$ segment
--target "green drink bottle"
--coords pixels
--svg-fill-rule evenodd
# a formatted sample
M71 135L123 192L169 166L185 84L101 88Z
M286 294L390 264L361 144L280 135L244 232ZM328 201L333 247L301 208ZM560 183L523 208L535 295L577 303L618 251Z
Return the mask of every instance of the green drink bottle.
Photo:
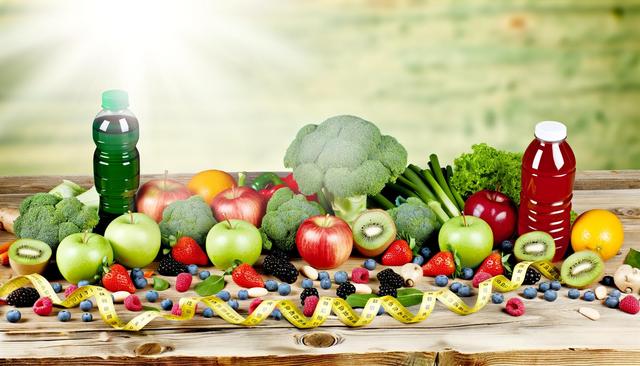
M100 196L100 204L99 209L100 221L96 231L101 233L114 218L135 209L135 195L139 186L139 178L140 166L139 155L136 145L139 139L139 129L138 120L129 109L128 93L121 90L109 90L102 93L102 109L95 118L93 124L93 139L96 145L93 159L94 183Z

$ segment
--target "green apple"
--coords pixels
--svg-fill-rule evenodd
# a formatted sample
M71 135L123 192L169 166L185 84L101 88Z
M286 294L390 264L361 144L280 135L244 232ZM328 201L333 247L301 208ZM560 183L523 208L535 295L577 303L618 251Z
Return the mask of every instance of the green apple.
M75 284L82 280L87 280L92 281L102 268L103 264L103 258L106 258L107 264L111 264L114 258L112 249L108 240L102 236L94 233L75 233L64 238L57 248L56 255L56 262L59 270L63 277L70 283Z
M249 222L241 220L232 219L223 221L213 226L208 233L206 240L206 251L211 262L218 268L225 270L232 266L236 260L253 265L258 259L261 253L262 245L262 238L258 229Z
M474 216L458 216L450 219L444 223L440 230L438 238L439 246L441 251L455 251L459 257L462 267L476 268L487 256L491 254L493 245L493 236L491 228L484 220Z
M115 258L118 263L130 268L143 268L152 262L156 257L160 249L161 243L161 234L158 224L150 217L142 213L128 213L115 218L107 227L104 235L110 242L113 249Z

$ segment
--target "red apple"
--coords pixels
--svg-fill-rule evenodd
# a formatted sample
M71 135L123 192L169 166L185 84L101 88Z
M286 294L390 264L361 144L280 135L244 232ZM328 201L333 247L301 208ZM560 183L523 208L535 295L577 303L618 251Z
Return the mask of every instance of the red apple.
M499 245L503 240L511 239L515 231L517 222L517 214L516 209L509 197L500 192L488 190L482 190L470 196L466 201L464 207L464 214L479 217L488 223L493 233L494 245Z
M216 195L211 204L215 218L219 221L223 221L229 219L234 219L243 220L252 223L255 227L260 227L262 219L266 211L266 201L264 197L254 190L248 187L233 187L223 191Z
M163 179L154 179L147 182L140 187L136 196L136 203L137 211L147 215L159 223L162 219L162 214L165 207L175 201L189 198L192 194L185 185L174 180L165 178Z
M296 244L300 256L312 266L318 269L332 269L337 267L344 263L349 257L352 251L353 245L353 240L351 228L344 220L334 216L327 215L325 216L316 216L308 218L299 226L296 237Z

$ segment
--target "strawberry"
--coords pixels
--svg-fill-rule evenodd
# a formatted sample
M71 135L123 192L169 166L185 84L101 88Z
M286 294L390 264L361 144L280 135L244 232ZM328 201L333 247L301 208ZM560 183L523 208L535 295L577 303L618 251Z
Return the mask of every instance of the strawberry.
M134 285L126 269L122 265L118 264L114 264L105 272L102 278L103 287L112 292L122 291L126 291L133 294L136 290Z
M194 264L203 266L208 264L208 257L199 245L192 237L182 236L174 243L172 245L171 253L174 259L179 262L187 265Z
M500 253L496 251L491 254L487 257L485 259L480 266L476 271L476 273L484 272L489 274L492 277L504 274L505 270L507 266L507 262L509 255L503 257Z
M433 256L427 263L422 266L423 276L429 276L434 277L440 275L450 276L454 274L456 270L456 261L452 252L445 251L441 251Z
M246 288L260 287L264 287L264 283L261 277L255 269L249 264L243 263L234 268L232 272L232 279L238 286Z
M413 255L412 249L410 245L404 240L395 240L389 247L383 255L382 258L382 264L388 266L401 266L412 261Z

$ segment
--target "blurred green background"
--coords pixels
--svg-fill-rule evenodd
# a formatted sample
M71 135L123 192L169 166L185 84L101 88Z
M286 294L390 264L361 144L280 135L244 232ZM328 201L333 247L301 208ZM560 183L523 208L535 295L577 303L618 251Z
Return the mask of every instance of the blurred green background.
M479 141L521 152L531 139L534 123L549 119L563 121L569 126L569 141L577 155L579 169L640 169L640 1L572 0L498 1L494 0L390 1L250 1L216 2L202 1L82 0L70 1L0 0L0 175L43 174L92 174L91 121L100 108L100 92L110 88L123 88L130 92L131 108L141 122L140 150L143 173L190 172L208 168L232 170L281 170L284 151L300 126L338 114L354 114L376 122L385 134L391 134L407 147L411 160L423 164L429 153L436 152L447 162Z

